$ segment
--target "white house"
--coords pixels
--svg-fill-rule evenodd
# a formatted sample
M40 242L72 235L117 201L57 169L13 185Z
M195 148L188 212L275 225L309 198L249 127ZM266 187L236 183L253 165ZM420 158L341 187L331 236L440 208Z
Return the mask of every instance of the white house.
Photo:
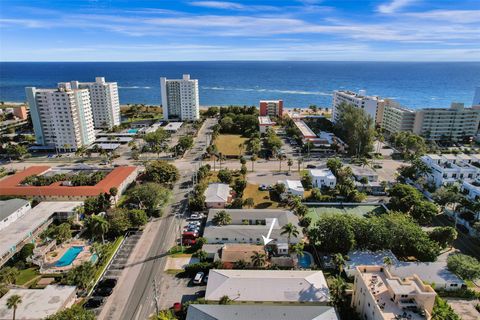
M209 184L205 192L205 203L207 208L225 208L226 205L230 203L232 199L231 189L228 184L218 183Z
M285 192L281 195L282 199L285 199L289 197L287 196L298 196L302 198L304 197L304 191L305 191L302 184L300 180L280 180L276 183L285 185Z
M26 200L22 199L8 199L10 200L0 201L0 230L4 229L21 217L27 212L31 209L30 202Z
M463 181L461 188L461 192L466 195L467 198L472 201L480 201L480 180L472 182Z
M475 156L471 157L466 157L463 155L458 155L458 156L450 154L441 155L429 154L421 157L421 160L430 168L431 172L427 174L427 179L434 184L437 188L444 185L451 185L455 183L472 182L480 178L480 168L471 163L476 163Z
M312 178L312 183L314 187L319 188L334 188L336 184L336 178L334 174L328 169L311 169L310 171L309 169L309 174Z

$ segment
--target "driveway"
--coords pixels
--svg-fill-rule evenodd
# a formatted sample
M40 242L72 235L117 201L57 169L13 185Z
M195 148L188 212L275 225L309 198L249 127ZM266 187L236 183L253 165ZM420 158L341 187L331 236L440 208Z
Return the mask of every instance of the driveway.
M480 313L475 309L475 305L479 303L479 300L468 300L452 298L444 298L453 309L457 315L459 315L460 319L465 320L478 320L480 317Z

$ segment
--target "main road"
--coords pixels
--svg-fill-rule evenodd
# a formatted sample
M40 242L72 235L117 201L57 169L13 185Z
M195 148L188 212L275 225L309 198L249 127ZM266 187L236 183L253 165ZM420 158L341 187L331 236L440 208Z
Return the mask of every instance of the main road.
M187 209L187 195L190 189L182 187L191 181L193 175L200 163L201 156L205 151L207 145L209 128L215 123L215 119L207 119L198 134L194 142L194 147L186 153L183 159L174 162L179 166L180 178L174 186L173 191L173 198L170 205L165 209L164 217L153 222L148 226L134 251L141 251L136 256L134 252L119 281L120 285L111 297L100 314L99 319L112 319L133 320L146 319L155 312L155 303L156 297L161 295L162 291L167 289L162 286L168 250L174 245L181 229L182 220ZM189 166L179 165L181 163L189 163Z

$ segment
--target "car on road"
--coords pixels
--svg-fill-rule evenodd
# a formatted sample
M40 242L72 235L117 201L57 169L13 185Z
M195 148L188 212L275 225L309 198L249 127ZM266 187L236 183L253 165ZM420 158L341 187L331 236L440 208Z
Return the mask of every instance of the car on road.
M198 284L196 285L202 284L203 279L205 275L204 272L198 272L195 276L193 280L193 284Z
M309 164L305 167L309 169L314 169L317 167L315 165Z
M104 303L105 299L104 297L93 297L91 298L82 306L86 309L94 309L98 308Z
M206 284L208 283L208 277L209 279L208 273L203 279L203 283Z

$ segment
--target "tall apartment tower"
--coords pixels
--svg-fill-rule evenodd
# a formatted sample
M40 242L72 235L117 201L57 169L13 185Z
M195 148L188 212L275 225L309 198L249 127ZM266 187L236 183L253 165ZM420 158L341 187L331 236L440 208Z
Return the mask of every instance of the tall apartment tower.
M283 111L283 100L261 100L260 103L260 110L259 115L262 116L267 116L282 117Z
M162 105L164 117L165 120L178 119L184 121L194 121L200 119L199 108L199 99L198 80L194 79L190 79L190 74L184 74L182 79L168 79L164 77L160 78Z
M34 129L37 144L54 148L60 151L76 151L79 147L89 145L94 142L95 136L91 104L90 99L90 92L86 89L72 89L70 83L59 83L57 89L38 89L34 87L29 87L25 88L26 94Z
M117 82L106 82L104 77L96 77L94 82L84 82L72 81L71 84L72 89L87 89L89 90L93 116L94 124L95 128L111 129L113 126L120 125L120 108Z
M477 86L475 90L474 98L473 99L472 106L480 106L480 86Z
M377 110L384 110L380 107L384 105L384 100L377 96L367 96L365 90L361 90L357 93L351 91L343 90L336 90L333 95L332 114L332 123L338 121L340 114L338 107L343 103L349 104L361 109L371 116L373 120L377 123L381 122L382 115L377 115Z

